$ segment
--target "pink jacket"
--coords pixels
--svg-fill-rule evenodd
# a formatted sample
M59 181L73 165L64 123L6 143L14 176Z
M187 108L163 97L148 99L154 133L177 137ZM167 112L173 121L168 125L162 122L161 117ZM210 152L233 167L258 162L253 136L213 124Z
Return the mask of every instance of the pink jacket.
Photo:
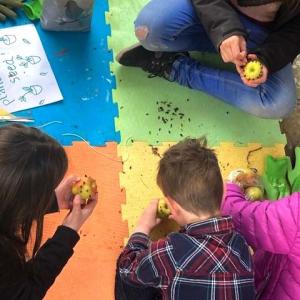
M222 211L223 215L232 215L236 230L240 232L245 238L250 246L256 250L254 255L255 281L258 295L262 296L258 299L269 300L299 300L300 298L300 196L300 192L273 202L269 201L255 202L250 202L246 200L238 185L232 184L227 184L227 189L225 199L223 203Z

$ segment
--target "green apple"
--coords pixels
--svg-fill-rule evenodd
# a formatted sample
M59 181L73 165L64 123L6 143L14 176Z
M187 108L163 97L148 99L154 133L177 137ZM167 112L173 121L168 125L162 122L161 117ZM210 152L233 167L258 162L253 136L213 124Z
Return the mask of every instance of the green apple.
M159 199L158 203L157 214L159 218L167 218L171 213L171 212L167 204L164 199Z
M247 199L251 201L255 201L260 200L263 198L263 192L262 188L261 188L257 186L254 186L246 188L245 193Z

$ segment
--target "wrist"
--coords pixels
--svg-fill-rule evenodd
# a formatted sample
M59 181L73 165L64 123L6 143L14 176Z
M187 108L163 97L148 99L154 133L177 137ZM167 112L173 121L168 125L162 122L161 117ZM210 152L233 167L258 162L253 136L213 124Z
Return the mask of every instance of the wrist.
M81 226L78 225L80 224L71 223L73 222L64 221L62 225L71 229L77 232L78 232Z
M149 235L152 229L153 228L148 227L150 226L141 225L137 225L133 233L142 233L146 235Z

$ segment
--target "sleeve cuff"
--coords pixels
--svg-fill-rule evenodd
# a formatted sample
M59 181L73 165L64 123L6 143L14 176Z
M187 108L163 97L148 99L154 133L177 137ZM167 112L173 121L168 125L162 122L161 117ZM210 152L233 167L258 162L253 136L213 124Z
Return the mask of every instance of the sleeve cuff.
M148 246L150 242L150 237L147 235L143 233L138 232L133 234L132 234L128 242L128 245L133 244L136 248L136 246L146 248L148 248Z
M80 237L76 231L66 226L61 225L61 226L58 227L52 239L55 240L61 241L63 240L66 244L72 248L76 245L80 238Z
M229 182L231 183L226 183L226 191L236 192L240 192L240 193L242 192L241 188L238 184L234 183Z

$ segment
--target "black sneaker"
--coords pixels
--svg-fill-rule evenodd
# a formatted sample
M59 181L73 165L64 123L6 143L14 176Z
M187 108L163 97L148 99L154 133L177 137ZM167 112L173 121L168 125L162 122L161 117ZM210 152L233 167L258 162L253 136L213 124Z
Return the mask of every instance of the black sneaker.
M183 56L190 56L185 52L158 52L150 51L144 48L139 44L134 45L125 49L118 53L116 60L122 65L132 67L138 67L151 74L149 77L159 76L168 79L174 62L178 57Z

